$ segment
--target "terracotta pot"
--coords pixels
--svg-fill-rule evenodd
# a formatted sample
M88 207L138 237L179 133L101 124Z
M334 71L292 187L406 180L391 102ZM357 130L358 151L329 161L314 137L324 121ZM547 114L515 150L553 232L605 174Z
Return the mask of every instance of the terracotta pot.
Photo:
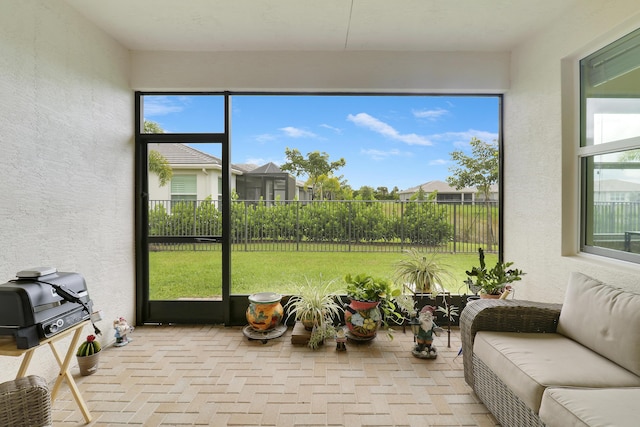
M284 311L281 303L282 295L270 292L261 292L249 296L250 304L246 312L246 317L248 322L254 329L262 331L273 329L280 323L283 317Z
M78 365L80 369L80 375L86 376L94 374L98 369L99 363L100 351L94 354L89 356L77 356Z
M492 294L486 294L482 293L480 294L479 294L481 299L500 299L501 295L499 294L496 295Z
M376 336L379 327L382 319L380 311L378 307L379 302L374 302L351 300L349 305L345 307L344 316L346 325L350 333L358 337L365 338L372 338Z

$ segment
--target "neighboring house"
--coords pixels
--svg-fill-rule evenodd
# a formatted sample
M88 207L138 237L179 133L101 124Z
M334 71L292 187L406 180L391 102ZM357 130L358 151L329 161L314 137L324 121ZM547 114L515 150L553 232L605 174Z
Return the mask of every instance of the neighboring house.
M149 173L149 200L202 200L210 196L214 200L218 200L222 194L222 163L220 159L184 144L176 143L151 144L148 149L159 152L167 160L173 171L173 176L170 183L161 187L157 175ZM235 188L236 175L243 173L232 167L232 188Z
M640 202L640 184L633 182L613 179L611 180L594 181L594 190L595 202Z
M283 200L308 200L310 192L305 186L288 173L283 171L274 163L271 162L251 170L247 171L236 179L236 190L240 200L258 200L261 198L266 201Z
M401 201L406 201L410 200L412 196L418 192L420 187L427 195L437 191L437 202L451 202L470 203L484 201L484 196L478 193L477 188L466 187L462 189L458 190L451 186L445 182L437 180L433 180L415 187L410 188L399 192L398 194ZM498 201L498 186L494 184L491 188L490 201Z
M196 149L185 144L177 143L150 144L149 149L159 152L167 161L173 170L173 176L169 184L161 187L157 174L149 173L149 200L203 200L210 196L214 200L220 200L222 193L222 162L219 158ZM309 193L305 186L273 163L269 163L260 167L249 164L231 165L231 173L232 177L231 186L238 194L239 198L245 200L292 200L296 198L307 201Z

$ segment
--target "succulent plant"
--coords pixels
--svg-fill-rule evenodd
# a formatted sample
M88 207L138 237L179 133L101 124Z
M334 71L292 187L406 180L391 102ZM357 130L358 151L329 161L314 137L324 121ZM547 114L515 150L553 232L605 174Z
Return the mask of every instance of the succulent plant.
M81 344L78 349L76 355L80 357L86 356L90 356L101 351L101 347L99 341L97 341L95 335L88 335L86 341Z

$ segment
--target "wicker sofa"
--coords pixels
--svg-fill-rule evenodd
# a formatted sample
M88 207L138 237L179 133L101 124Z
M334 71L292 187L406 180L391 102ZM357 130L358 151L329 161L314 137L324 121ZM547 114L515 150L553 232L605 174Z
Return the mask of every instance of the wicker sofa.
M29 376L5 382L0 385L0 426L23 427L40 427L52 425L51 401L50 391L46 382L42 377L32 375Z
M563 305L514 300L478 300L467 305L460 316L465 379L503 427L536 426L562 427L571 426L639 426L640 411L637 406L640 399L640 295L612 287L579 273L572 273Z

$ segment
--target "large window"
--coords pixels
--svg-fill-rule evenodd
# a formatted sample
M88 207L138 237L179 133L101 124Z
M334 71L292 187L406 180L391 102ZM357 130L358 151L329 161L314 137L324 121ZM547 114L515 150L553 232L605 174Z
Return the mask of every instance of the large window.
M581 140L579 154L581 163L582 197L581 247L583 251L640 263L640 29L586 57L580 62L581 78Z

